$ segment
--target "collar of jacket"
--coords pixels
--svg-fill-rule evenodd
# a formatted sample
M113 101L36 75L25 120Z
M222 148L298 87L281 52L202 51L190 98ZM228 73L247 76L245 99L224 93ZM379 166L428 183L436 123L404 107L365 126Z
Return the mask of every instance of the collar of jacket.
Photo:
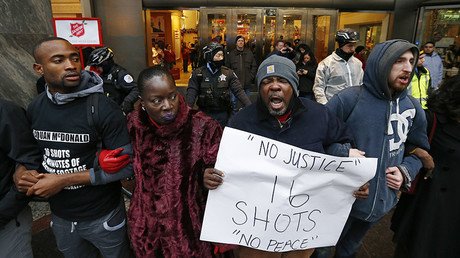
M416 70L420 73L425 73L426 74L428 72L426 68L422 66L423 67L416 67Z
M264 103L259 95L256 102L257 107L258 119L259 121L268 120L274 120L278 121L276 117L272 116L269 112L268 109ZM297 116L299 114L307 110L307 107L300 101L299 97L293 95L292 99L289 105L288 110L291 110L292 114L291 117L293 118Z
M335 52L338 56L347 62L348 62L349 59L353 57L353 53L348 53L344 52L341 48L337 48Z

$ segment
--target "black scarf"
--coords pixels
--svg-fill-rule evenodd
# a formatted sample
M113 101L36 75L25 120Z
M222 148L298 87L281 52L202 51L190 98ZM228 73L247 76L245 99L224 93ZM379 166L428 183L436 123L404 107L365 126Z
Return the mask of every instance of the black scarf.
M337 48L335 52L336 52L336 54L340 56L340 57L346 61L347 61L352 57L354 53L348 53L344 52L341 48Z

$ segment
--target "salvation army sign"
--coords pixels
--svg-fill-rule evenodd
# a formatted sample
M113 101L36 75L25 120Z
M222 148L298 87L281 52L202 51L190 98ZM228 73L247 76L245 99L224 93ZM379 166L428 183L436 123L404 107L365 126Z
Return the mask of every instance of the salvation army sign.
M102 37L101 26L99 18L54 18L53 21L55 36L63 38L69 41L72 45L77 46L103 46Z
M341 158L305 150L254 134L226 127L220 146L215 168L225 172L224 183L215 190L209 192L200 240L240 245L271 252L283 252L325 246L332 246L336 244L355 199L352 193L375 175L377 159L371 158Z

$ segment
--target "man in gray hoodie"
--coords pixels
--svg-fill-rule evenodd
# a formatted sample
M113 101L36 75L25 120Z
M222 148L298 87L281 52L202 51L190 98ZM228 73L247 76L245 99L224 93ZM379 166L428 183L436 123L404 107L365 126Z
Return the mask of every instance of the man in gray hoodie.
M408 142L425 149L429 148L426 132L426 121L425 114L419 102L408 96L406 89L410 82L419 52L416 46L404 40L390 40L376 45L368 58L362 86L348 88L335 95L326 105L328 109L338 116L341 121L346 123L353 134L356 146L360 150L364 151L366 157L378 158L377 170L374 178L370 180L369 195L368 199L356 200L337 244L335 257L355 257L358 250L367 231L396 205L398 191L408 189L422 165L418 157L412 154L405 154L405 143Z
M33 67L38 74L43 75L46 82L46 90L34 99L27 109L27 117L30 122L33 133L43 155L42 165L47 172L36 175L25 173L17 174L18 189L32 195L49 198L52 215L51 225L56 238L58 249L67 257L98 257L99 252L105 257L129 257L130 253L126 229L125 210L121 195L121 185L119 180L133 175L130 159L132 149L127 130L125 118L117 104L103 95L102 79L93 72L81 71L81 65L78 51L66 40L61 38L48 38L39 43L34 50L35 63Z

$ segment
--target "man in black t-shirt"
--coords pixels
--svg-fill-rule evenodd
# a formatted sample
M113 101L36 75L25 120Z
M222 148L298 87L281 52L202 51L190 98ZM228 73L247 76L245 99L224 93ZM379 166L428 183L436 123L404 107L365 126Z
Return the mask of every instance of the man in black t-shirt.
M125 118L118 105L103 95L103 81L94 72L82 71L78 52L67 40L60 38L48 38L39 43L34 50L34 69L38 74L43 75L48 87L45 92L34 99L27 109L27 117L30 122L33 134L39 145L43 155L42 165L47 172L36 176L37 182L29 182L27 173L20 173L18 187L23 191L27 190L27 195L35 195L49 199L52 216L52 228L56 238L58 248L67 257L97 257L99 251L104 257L129 257L130 253L125 224L125 209L122 201L120 180L133 175L130 159L132 149L127 131ZM102 151L98 151L98 145L102 145Z

